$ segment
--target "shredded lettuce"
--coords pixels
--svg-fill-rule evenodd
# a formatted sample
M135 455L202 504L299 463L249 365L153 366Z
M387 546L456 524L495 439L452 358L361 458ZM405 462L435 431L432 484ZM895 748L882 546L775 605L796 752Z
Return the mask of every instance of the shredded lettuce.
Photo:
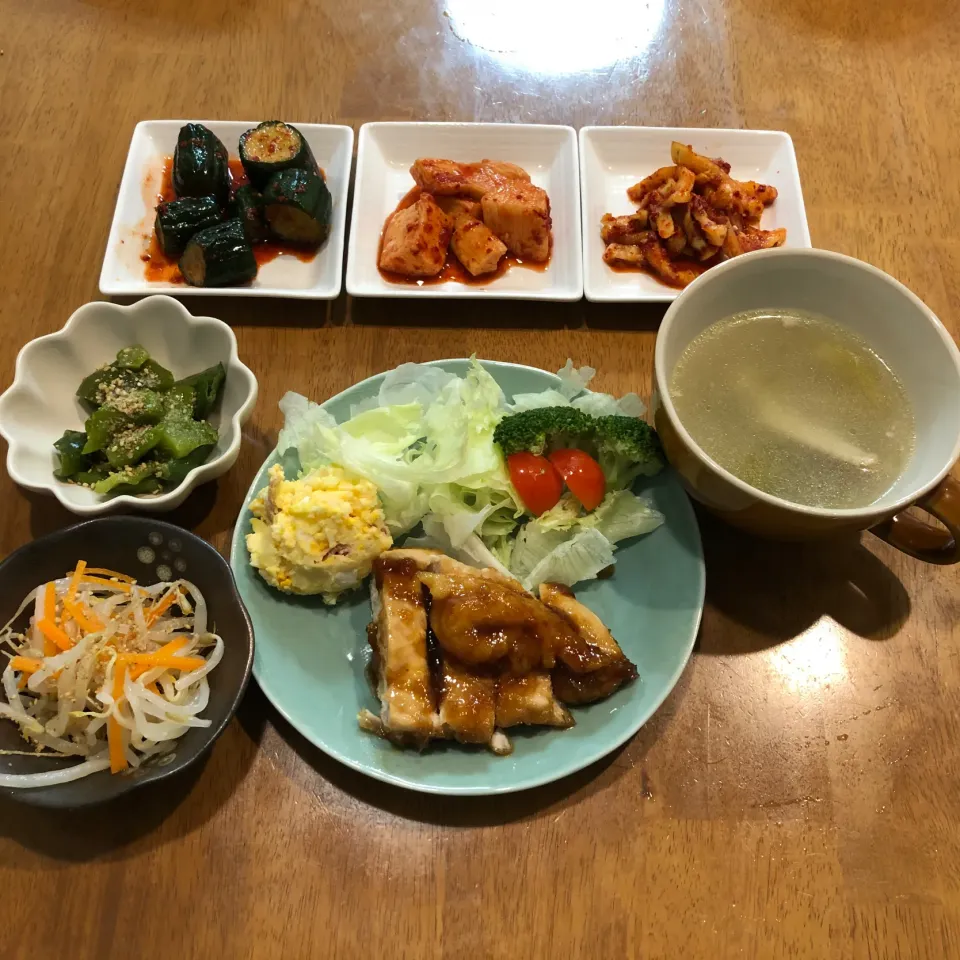
M618 399L610 394L590 392L586 389L596 374L595 368L587 366L574 369L572 360L568 359L564 367L557 372L562 382L558 389L551 388L540 392L515 395L507 411L512 414L539 408L558 406L572 406L593 417L619 415L635 417L643 417L647 408L636 393L629 393Z
M286 422L280 436L280 451L296 448L303 471L334 463L373 482L379 489L388 527L395 536L411 530L429 512L455 519L454 532L464 537L473 532L499 536L514 529L524 512L513 491L502 457L492 441L493 431L505 409L504 397L496 381L474 360L463 378L429 365L405 364L385 376L378 397L381 405L360 411L340 425L321 407L295 394L287 394L281 402Z
M614 545L621 540L651 532L664 522L663 515L647 502L628 491L622 490L608 494L594 512L585 514L580 505L570 494L565 495L552 509L524 525L517 538L508 563L511 572L529 588L547 579L571 585L579 581L595 578L599 572L614 563ZM556 577L575 577L570 580Z
M572 359L568 358L564 366L557 372L561 382L560 391L569 401L585 391L596 374L596 369L589 366L584 366L580 368L574 368Z
M614 563L613 544L596 529L590 528L578 532L571 536L559 530L546 531L538 530L535 524L527 524L518 537L513 553L511 572L520 579L525 588L529 590L544 582L560 583L570 586L584 580L595 579L600 572Z
M494 551L490 549L478 535L474 533L456 543L451 539L446 525L441 517L431 514L423 518L423 537L408 537L404 543L404 547L417 548L415 547L438 549L455 559L473 566L493 568L508 576L514 576Z
M664 522L664 516L647 501L626 490L609 492L598 507L590 513L585 513L572 495L567 494L551 509L529 524L539 526L545 530L563 530L595 528L605 535L613 544L621 540L651 532Z
M579 522L580 529L593 528L605 535L612 543L651 532L664 523L664 516L647 501L626 490L620 490L608 494L598 508Z

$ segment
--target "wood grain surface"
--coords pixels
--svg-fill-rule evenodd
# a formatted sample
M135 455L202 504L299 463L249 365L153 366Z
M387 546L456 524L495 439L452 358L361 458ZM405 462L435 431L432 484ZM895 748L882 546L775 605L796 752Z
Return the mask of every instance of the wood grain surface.
M628 746L581 774L546 788L495 800L419 797L364 779L321 755L280 720L255 686L202 770L111 808L55 815L0 803L0 958L511 958L944 958L960 956L960 584L957 569L923 567L870 538L805 548L755 542L702 516L708 599L697 651L675 692ZM794 137L814 243L868 260L902 280L928 302L956 336L960 325L960 246L953 224L960 200L956 170L960 21L934 0L646 0L632 4L461 0L150 0L0 0L0 390L11 382L15 355L28 339L59 329L75 307L98 297L97 279L129 137L140 118L282 116L293 121L362 123L372 119L487 120L776 128ZM225 549L248 483L276 440L279 396L290 388L321 399L398 362L470 354L557 369L568 357L597 366L603 389L647 393L660 307L352 301L343 296L333 303L197 298L187 306L235 325L242 357L260 379L260 400L235 469L198 492L172 517ZM72 519L51 500L26 494L0 476L0 555Z

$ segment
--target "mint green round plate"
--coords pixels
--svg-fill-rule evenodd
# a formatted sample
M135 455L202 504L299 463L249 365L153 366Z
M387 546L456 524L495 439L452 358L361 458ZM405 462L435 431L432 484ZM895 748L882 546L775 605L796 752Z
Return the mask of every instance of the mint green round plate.
M568 730L532 728L508 732L515 748L510 756L500 758L484 750L443 741L421 753L401 749L358 728L356 717L361 707L380 712L364 675L369 656L365 630L370 614L368 594L362 589L332 608L317 599L286 596L269 588L250 565L244 539L250 528L249 502L266 483L266 470L280 459L276 450L262 467L249 490L232 540L231 561L237 584L256 631L254 677L275 707L303 736L332 757L361 772L392 784L430 793L472 795L506 793L531 788L567 776L595 762L628 740L652 715L676 684L691 654L703 606L705 578L699 531L691 505L676 478L667 470L644 486L667 522L651 534L620 545L614 577L577 586L576 595L602 618L637 667L641 678L604 701L574 710L576 725ZM508 396L558 387L559 378L541 370L507 363L483 362ZM350 406L377 394L383 374L357 384L323 404L340 422L350 417ZM436 361L443 368L463 375L468 360Z

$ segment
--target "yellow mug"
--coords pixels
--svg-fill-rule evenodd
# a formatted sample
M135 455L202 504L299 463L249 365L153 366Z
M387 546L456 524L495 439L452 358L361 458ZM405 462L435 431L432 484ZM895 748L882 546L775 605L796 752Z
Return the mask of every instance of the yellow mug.
M655 351L653 415L667 457L692 497L730 523L765 537L799 540L820 538L846 530L869 530L908 554L932 563L960 563L960 484L949 472L960 456L960 351L940 321L924 303L899 282L873 266L843 255L822 250L781 248L748 254L728 261L708 271L686 288L669 308L660 326ZM861 334L900 379L912 404L916 422L916 448L910 462L891 489L873 503L857 509L828 509L804 506L771 495L750 486L719 465L700 448L680 422L670 396L670 381L675 365L688 344L709 325L740 311L790 307L828 316ZM938 519L946 529L935 527L905 512L909 506L920 506Z

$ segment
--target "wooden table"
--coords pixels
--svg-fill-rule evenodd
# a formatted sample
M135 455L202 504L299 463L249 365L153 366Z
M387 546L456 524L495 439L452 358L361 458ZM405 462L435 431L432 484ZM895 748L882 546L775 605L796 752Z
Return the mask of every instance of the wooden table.
M581 774L543 789L492 801L415 796L360 777L320 754L283 723L253 684L238 716L196 775L107 809L57 816L4 802L0 811L0 957L448 958L663 957L943 958L960 955L960 587L956 569L935 569L904 558L868 536L829 547L790 547L754 542L703 517L708 599L697 652L667 704L623 750ZM782 128L794 137L814 242L873 262L911 286L956 334L960 328L960 244L952 227L960 202L956 157L959 22L932 0L648 0L626 4L528 0L353 0L229 2L225 0L0 0L0 389L10 384L16 351L29 339L58 329L75 308L98 296L97 279L126 149L134 123L145 117L269 117L359 125L371 119L486 120ZM262 390L238 465L221 482L198 491L173 518L225 548L250 479L275 442L280 394L291 388L321 399L401 361L477 354L557 369L568 357L597 366L602 389L647 393L660 307L353 301L343 296L333 303L197 298L188 306L231 322ZM0 554L73 519L50 500L23 494L5 475L0 480ZM524 22L528 9L552 12Z

